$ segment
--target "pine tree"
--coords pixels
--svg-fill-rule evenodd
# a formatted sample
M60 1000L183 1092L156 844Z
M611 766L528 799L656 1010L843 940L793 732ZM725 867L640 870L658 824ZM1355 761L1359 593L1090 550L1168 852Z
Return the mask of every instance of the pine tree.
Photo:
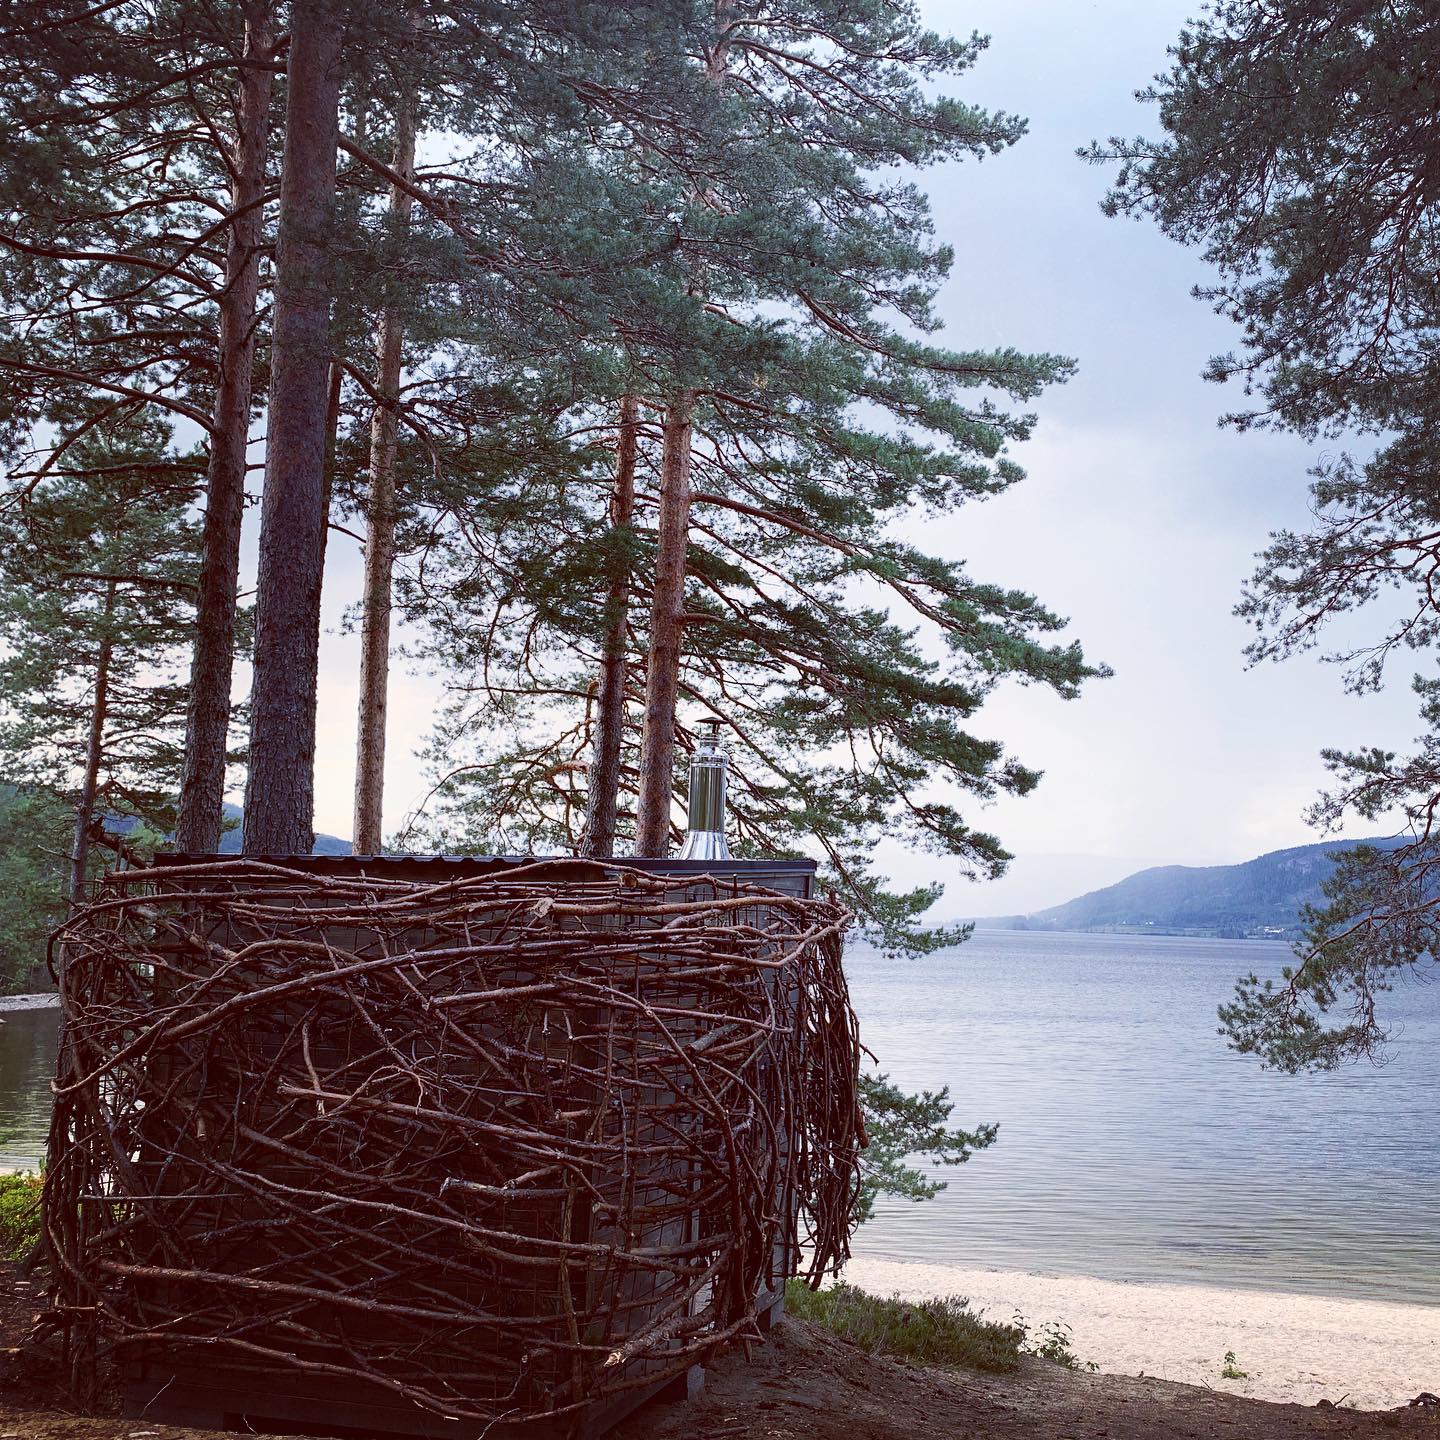
M271 0L252 0L242 5L243 51L234 84L233 118L225 159L230 178L223 286L217 301L217 367L204 516L204 537L194 656L192 660L183 775L175 842L181 852L206 853L218 851L221 836L237 617L237 587L259 319L260 254L264 237L264 201L267 194L275 22Z
M1273 535L1238 610L1256 625L1251 660L1280 659L1319 644L1331 620L1398 593L1404 598L1396 623L1382 622L1372 639L1333 655L1356 692L1379 688L1392 656L1433 653L1440 624L1431 578L1439 555L1432 477L1440 460L1440 374L1433 339L1440 312L1434 121L1440 66L1440 17L1425 3L1322 0L1225 0L1181 34L1168 72L1145 94L1157 106L1165 137L1092 147L1090 159L1121 163L1109 210L1152 217L1169 236L1200 248L1220 278L1198 294L1242 328L1243 349L1210 361L1213 380L1241 379L1259 403L1227 417L1236 427L1281 427L1305 436L1377 437L1369 459L1340 454L1313 471L1314 529ZM1425 734L1409 759L1379 748L1324 754L1338 784L1311 812L1316 824L1337 829L1351 814L1372 821L1399 808L1407 817L1413 840L1395 851L1357 850L1338 864L1282 984L1268 986L1249 976L1222 1015L1233 1046L1284 1068L1325 1067L1378 1050L1386 1036L1376 997L1394 975L1434 954L1440 933L1432 874L1440 855L1440 681L1416 677Z
M684 386L666 395L662 429L661 473L656 498L656 535L649 629L645 665L645 704L641 729L634 851L640 857L664 857L670 849L677 709L685 625L685 587L692 499L693 427L696 393ZM732 0L714 0L710 30L701 51L701 67L706 83L722 102L729 88L729 50L734 36ZM710 301L710 265L702 259L693 264L692 292ZM726 203L713 186L701 185L693 198L712 209Z
M5 879L0 888L0 994L38 988L45 964L49 932L65 918L71 877L70 851L75 816L63 800L43 789L0 785L0 861Z
M1060 378L1066 367L1053 357L948 356L907 340L894 324L933 330L928 299L950 258L931 244L924 199L913 187L876 184L880 167L1004 149L1023 129L1015 120L925 96L920 78L962 73L978 54L979 42L960 45L923 30L910 6L783 4L715 10L715 29L697 61L717 99L715 123L726 131L725 164L698 183L683 228L695 289L732 321L769 329L772 311L757 309L757 299L791 310L791 324L880 357L893 372L940 372L1031 394L1031 381ZM674 576L684 570L691 501L689 462L668 466L658 495L658 541L641 749L637 854L663 854L671 838L675 707L685 610ZM742 377L715 383L713 344L703 351L710 383L677 392L686 398L667 420L677 437L694 425L695 398L722 411L728 402L753 405L765 424L777 411L769 395L750 395ZM769 388L799 382L801 397L817 378L793 364L781 368ZM872 379L866 389L882 403L898 393ZM900 425L915 423L908 397L894 409ZM957 433L953 417L940 423L968 448L976 437Z
M1018 122L919 96L915 73L964 67L979 49L942 42L886 8L841 31L855 58L793 54L754 41L745 101L711 114L727 138L656 182L652 210L676 214L677 244L655 276L692 304L671 301L665 330L624 335L627 393L649 393L635 501L639 546L630 576L637 601L649 599L645 707L663 719L675 696L726 717L737 745L737 823L743 843L759 854L819 843L837 880L893 938L921 944L911 923L935 892L889 897L869 872L868 854L881 827L941 848L978 873L995 874L1008 858L996 839L970 830L939 786L982 795L1029 789L1038 777L960 727L1004 675L1048 684L1067 696L1091 673L1078 648L1042 642L1061 622L1028 596L969 581L962 569L885 538L886 527L916 509L942 509L1001 490L1020 476L1002 448L1029 433L1032 417L1004 412L995 394L1026 400L1069 368L1054 356L948 351L912 338L934 326L929 299L950 258L931 242L923 197L912 187L874 187L868 169L882 162L1002 148L1020 132ZM566 550L538 567L507 556L499 582L486 593L471 535L455 537L452 572L466 579L469 616L441 613L435 655L477 680L436 734L443 803L454 806L436 833L475 844L572 846L587 800L577 780L590 744L589 698L604 646L592 597L603 588L596 494L573 489L572 511L556 533ZM665 727L651 715L619 785L636 800L638 852L661 854L673 838L673 775L654 738ZM844 126L829 103L811 108L771 74L776 55L798 67L812 60L849 107ZM937 665L887 612L894 604L949 640L949 660ZM457 735L473 724L484 732L473 765L454 767ZM786 93L812 127L774 139ZM749 53L752 18L734 21L729 44ZM677 411L673 396L694 395L693 410ZM684 488L683 503L665 503L672 486ZM855 100L863 80L875 104ZM914 73L894 62L921 57Z
M651 587L650 621L645 662L646 690L638 769L634 852L639 857L664 857L669 851L672 827L675 734L685 623L685 596L690 524L694 394L683 390L667 400L662 427L662 450L656 504L655 550Z
M39 467L115 413L138 411L183 416L207 437L205 541L177 841L185 849L210 850L218 844L231 719L231 678L237 626L237 574L255 355L262 325L257 306L264 232L271 92L276 65L273 0L241 0L204 9L174 4L143 11L29 2L12 7L0 43L4 58L0 105L16 140L0 161L0 182L12 195L13 224L0 234L11 323L0 343L0 376L16 428L33 427ZM38 184L52 200L42 208L23 202Z
M627 32L655 40L685 9L661 4L627 11L624 25L600 10L545 17L547 39L572 76L527 60L534 73L507 71L503 136L462 118L454 154L411 173L375 158L382 136L341 148L389 192L386 223L363 206L346 286L389 344L389 363L414 372L391 396L389 379L342 337L335 344L347 380L346 433L338 447L340 504L365 517L368 579L359 614L363 650L356 832L365 848L379 845L386 673L381 663L393 558L392 524L429 546L433 521L483 528L506 508L489 493L501 455L524 472L544 458L572 475L577 467L552 427L580 393L609 393L605 350L618 328L661 325L675 294L658 295L654 278L636 274L672 250L668 217L635 211L631 194L607 181L590 154L628 145L639 128L655 137L674 127L666 67L625 42ZM463 7L443 17L417 12L424 62L404 56L387 60L391 85L406 96L406 125L394 125L394 159L408 148L403 130L426 115L455 113L437 106L432 60L452 64L455 34L446 24L463 14ZM369 429L368 462L359 466L359 428ZM491 56L490 61L513 66L514 56ZM582 145L566 127L585 127ZM394 319L404 312L404 346Z
M92 434L67 452L66 465L8 499L0 552L0 769L10 782L63 799L74 811L68 895L73 904L85 898L96 825L106 814L137 818L164 833L174 826L185 708L184 660L193 636L199 537L190 516L200 475L198 462L171 457L164 430L135 421Z
M628 675L631 568L629 545L633 535L635 480L639 443L639 413L635 396L626 394L620 401L616 443L615 480L608 512L604 630L595 700L593 758L588 772L585 822L578 849L580 854L600 858L613 858L617 829Z
M380 853L383 843L383 803L393 575L395 558L397 460L404 321L399 304L392 298L382 305L376 335L376 403L370 443L370 460L366 500L365 585L362 601L361 651L353 839L357 853ZM397 108L392 163L398 177L390 190L389 213L394 242L404 244L414 202L404 182L412 182L417 138L413 96L403 94Z
M244 850L249 855L306 854L312 849L315 719L321 589L328 508L325 475L331 401L331 310L334 282L330 248L334 219L343 25L331 0L297 0L292 9L271 360L271 377L256 605L256 631L249 762L245 799Z
M342 58L338 33L330 38L324 65L311 66L308 37L339 28L326 7L295 0L287 80L286 164L280 201L274 346L259 580L251 765L247 789L246 850L282 851L308 844L314 725L314 657L328 492L314 440L320 434L317 360L322 348L333 363L330 413L346 412L346 381L387 413L396 408L349 352L343 322L331 314L337 294L364 286L368 257L354 254L322 273L320 258L337 259L348 237L335 231L335 173L328 157L331 136L368 176L382 178L452 242L448 268L432 282L471 296L485 289L514 294L517 271L523 286L530 256L503 246L526 196L517 195L506 171L526 163L529 146L553 128L583 136L590 126L665 127L673 102L662 98L665 70L645 50L687 7L664 3L615 9L596 5L552 9L467 3L415 8L408 18L372 13L345 19L351 51L365 50L366 73L387 76L402 94L412 93L416 122L430 110L454 132L474 139L470 152L439 174L408 176L377 158L361 125L347 138L329 120L339 110ZM371 804L383 738L367 723L363 770L366 834L373 839ZM290 325L299 312L286 275L305 279L306 363L292 366ZM377 716L385 683L376 666L381 638L376 625L366 679L368 715ZM370 560L383 573L387 519L377 529ZM389 509L384 480L364 503L381 516ZM575 274L557 277L575 308ZM461 393L475 384L472 376L452 377ZM301 148L310 185L299 185ZM357 123L368 118L368 106L356 101ZM384 600L378 572L371 600ZM433 408L454 413L455 399ZM659 119L646 114L653 99Z

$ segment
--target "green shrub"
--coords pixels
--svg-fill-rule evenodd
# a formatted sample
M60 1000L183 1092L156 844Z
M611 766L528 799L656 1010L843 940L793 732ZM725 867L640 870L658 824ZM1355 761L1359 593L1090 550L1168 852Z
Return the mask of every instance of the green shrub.
M39 1240L41 1178L32 1174L0 1175L0 1259L19 1259Z
M896 1297L881 1299L841 1282L817 1292L792 1279L786 1291L786 1312L828 1329L871 1354L886 1354L931 1365L956 1366L998 1374L1016 1369L1026 1333L1022 1327L987 1321L970 1309L967 1300L955 1297L908 1303Z
M1013 1321L1025 1337L1022 1343L1023 1352L1052 1362L1073 1371L1093 1373L1099 1370L1095 1362L1082 1362L1074 1352L1072 1334L1069 1326L1058 1320L1034 1327L1017 1311Z

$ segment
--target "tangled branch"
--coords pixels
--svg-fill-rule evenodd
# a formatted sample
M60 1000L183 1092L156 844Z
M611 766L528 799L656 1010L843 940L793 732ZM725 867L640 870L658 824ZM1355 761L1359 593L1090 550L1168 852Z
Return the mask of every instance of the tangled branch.
M245 859L120 872L55 937L65 1024L43 1218L80 1383L103 1355L141 1364L149 1374L308 1375L346 1382L348 1391L459 1418L516 1420L565 1414L678 1373L754 1327L757 1305L792 1273L818 1278L845 1257L857 1199L858 1038L839 957L848 914L832 901L784 895L728 878L668 875L578 861L520 863L435 884L380 874L336 876Z

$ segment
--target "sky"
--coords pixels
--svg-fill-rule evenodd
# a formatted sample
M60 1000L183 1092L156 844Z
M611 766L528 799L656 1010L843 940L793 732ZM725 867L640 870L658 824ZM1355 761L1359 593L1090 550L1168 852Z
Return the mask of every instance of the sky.
M1247 671L1242 653L1248 632L1231 610L1268 532L1307 521L1306 471L1322 452L1291 436L1237 435L1216 425L1235 397L1199 378L1209 355L1236 346L1235 330L1188 293L1208 277L1201 261L1145 223L1104 218L1099 209L1108 176L1074 157L1077 147L1113 134L1154 133L1154 112L1132 96L1162 65L1192 0L921 0L927 20L939 30L989 33L992 44L959 92L968 101L1027 116L1030 133L1002 156L935 169L925 176L939 234L956 248L955 272L939 297L948 342L960 348L1006 345L1075 356L1077 377L1039 397L1035 438L1013 452L1028 478L1008 493L925 526L926 545L965 562L977 578L1029 589L1068 618L1090 657L1115 669L1070 703L1019 685L1000 689L974 722L1045 776L1035 793L975 811L971 823L996 833L1017 857L1003 880L971 886L947 859L882 847L877 860L898 881L948 882L937 916L1019 913L1061 901L1151 864L1225 864L1317 838L1302 813L1324 781L1322 745L1406 747L1419 726L1403 671L1380 696L1346 697L1337 670L1309 656ZM349 836L359 645L337 627L360 593L361 564L354 542L335 534L328 562L320 678L316 828ZM440 689L434 678L409 674L401 662L392 674L385 830L393 832L427 787L414 751L424 740Z

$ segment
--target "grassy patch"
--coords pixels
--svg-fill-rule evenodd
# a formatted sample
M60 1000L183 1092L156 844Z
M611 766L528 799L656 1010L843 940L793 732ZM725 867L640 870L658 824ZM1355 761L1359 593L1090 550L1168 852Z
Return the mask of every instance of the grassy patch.
M39 1238L40 1230L39 1206L41 1190L41 1178L30 1174L0 1175L0 1259L17 1259L22 1257Z
M1234 1351L1227 1351L1224 1356L1220 1373L1222 1378L1239 1380L1248 1378L1248 1373L1240 1367Z
M793 1279L786 1288L786 1312L824 1327L871 1354L886 1354L931 1365L956 1366L996 1374L1016 1369L1027 1333L1021 1326L988 1321L969 1309L968 1301L955 1297L918 1302L873 1296L841 1282L818 1292Z

